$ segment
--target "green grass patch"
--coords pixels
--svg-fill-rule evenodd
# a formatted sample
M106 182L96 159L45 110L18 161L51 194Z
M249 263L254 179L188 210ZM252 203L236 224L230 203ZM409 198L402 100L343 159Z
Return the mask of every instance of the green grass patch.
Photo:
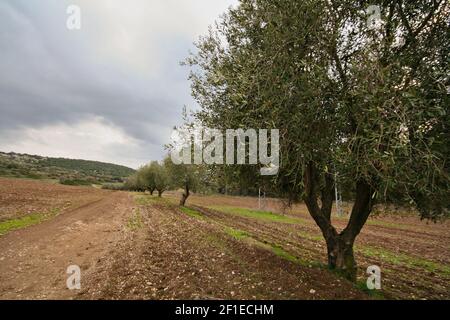
M297 257L284 250L281 246L274 244L268 243L264 243L254 238L253 238L251 234L245 231L237 229L234 229L230 227L226 227L225 232L232 237L237 240L244 240L266 250L270 250L276 255L284 259L297 264L304 265L308 264Z
M366 247L355 247L356 251L364 255L382 260L395 265L406 266L410 268L419 268L424 269L430 272L437 273L446 276L450 276L450 267L436 262L421 258L411 256L406 254L393 252L385 249L378 248L365 246Z
M302 231L300 232L297 231L297 232L299 235L301 237L308 240L316 242L320 242L325 241L322 235L319 235Z
M250 237L250 234L244 231L238 229L234 229L229 227L226 227L225 230L226 233L237 240L239 240Z
M211 244L218 249L224 251L228 250L228 248L224 241L215 235L213 234L208 234L206 237L206 241Z
M212 206L208 208L222 212L241 216L265 221L284 223L291 224L301 224L303 221L303 219L294 217L287 216L266 211L261 211L244 208L223 206Z
M59 208L56 208L46 213L36 213L17 218L12 219L0 222L0 236L4 235L12 231L28 227L42 222L49 219L54 216L56 216L60 210Z
M143 227L143 223L142 216L139 209L137 209L134 214L130 217L127 223L127 227L131 230L134 231L139 229Z
M152 196L140 194L135 194L134 197L135 203L139 205L148 205L153 203L156 201Z
M365 293L371 297L378 300L385 300L386 298L381 290L372 290L368 289L366 281L358 281L355 286L357 288Z
M272 252L276 255L286 260L299 264L303 264L300 259L292 255L279 246L275 245L272 245Z
M135 193L134 196L135 203L139 205L143 205L162 204L167 204L167 205L171 204L171 201L166 198L139 193Z
M32 225L37 224L44 220L44 215L42 214L33 214L20 218L8 220L0 223L0 235L4 235L11 231L16 230L27 227Z
M182 207L180 208L182 212L194 218L196 218L202 220L204 219L204 216L199 212L191 208L187 207Z

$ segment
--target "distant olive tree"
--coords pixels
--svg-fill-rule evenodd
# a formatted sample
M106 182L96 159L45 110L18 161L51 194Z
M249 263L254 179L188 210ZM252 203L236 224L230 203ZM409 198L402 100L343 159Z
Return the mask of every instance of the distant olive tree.
M157 161L152 161L151 163L145 166L138 171L138 175L139 173L141 175L145 185L145 189L152 195L157 188L156 181L156 172L157 172L160 165Z
M145 191L145 186L143 182L143 180L139 174L139 170L135 173L127 178L124 184L124 188L125 190L142 192Z
M166 157L164 161L164 167L166 168L171 187L175 189L178 188L182 188L183 192L180 201L180 206L185 206L186 202L192 191L196 191L199 181L199 172L200 168L195 165L189 165L183 164L177 165L173 163L170 157Z
M128 179L124 185L124 189L142 192L148 191L152 196L155 190L157 190L160 197L168 189L169 185L169 177L166 168L157 161L153 161L148 164L140 168L135 174L128 178Z
M167 169L165 165L161 165L157 163L152 167L153 173L155 189L158 191L158 196L161 197L164 192L168 189L170 185L169 174Z

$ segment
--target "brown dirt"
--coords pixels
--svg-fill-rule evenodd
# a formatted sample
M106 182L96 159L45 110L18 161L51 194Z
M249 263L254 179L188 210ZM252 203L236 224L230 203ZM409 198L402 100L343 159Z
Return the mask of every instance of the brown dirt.
M367 296L345 280L340 279L325 270L300 266L277 256L270 251L251 244L235 240L223 232L223 228L207 221L191 217L180 211L177 206L156 200L152 205L140 206L140 214L143 220L142 228L133 232L127 241L121 242L98 267L99 271L88 282L98 284L83 291L80 297L92 299L367 299Z
M67 275L66 270L71 265L79 265L82 271L82 276L94 272L96 263L104 256L109 246L120 239L120 233L132 202L130 195L123 193L103 193L103 198L86 203L86 199L82 199L85 204L75 209L67 210L51 220L20 230L12 232L0 238L0 298L5 299L70 299L76 297L77 292L68 290L66 286ZM73 193L78 194L76 187ZM66 191L70 193L70 186ZM95 193L95 189L90 190Z
M40 213L70 200L70 206L63 207L57 216L40 224L12 232L0 238L0 298L7 299L367 299L368 295L324 268L325 246L318 229L302 205L286 211L286 215L300 219L301 223L289 224L239 216L208 208L212 205L257 208L257 199L219 196L194 196L188 200L190 206L201 213L200 217L190 216L181 211L173 193L162 199L122 192L112 192L89 188L68 187L33 181L0 179L0 212L8 212L9 217L19 216L26 205ZM389 256L373 256L364 251L368 249L386 250L394 256L405 255L442 266L449 266L449 224L431 225L407 215L399 220L392 217L378 217L369 221L357 242L357 259L360 265L359 278L365 280L365 267L375 264L382 266L384 297L395 299L408 298L449 299L449 276L441 270L431 270L427 266L395 261ZM82 267L81 291L71 291L66 288L67 267L74 264ZM275 199L269 199L266 210L282 212L282 205ZM236 239L226 231L230 228L245 231L248 235ZM274 246L298 260L292 261L273 251ZM339 229L346 224L344 218L335 220ZM142 201L135 202L135 197L140 197Z
M366 278L365 269L371 265L377 265L381 267L383 274L383 293L386 298L399 299L450 299L450 225L449 221L438 223L422 221L413 213L404 212L400 215L387 215L371 217L356 242L356 258L359 265L359 278L362 283ZM300 204L286 211L284 215L302 219L300 224L288 224L271 222L228 214L207 208L213 206L226 206L258 209L258 199L243 197L215 196L201 196L195 195L190 200L191 205L197 205L211 219L231 227L250 232L255 239L277 244L290 253L304 260L316 261L325 265L326 249L325 241L321 237L320 230L309 215L305 206ZM275 212L283 212L283 205L276 199L268 199L264 210ZM334 218L333 224L340 230L344 228L348 220L348 216L341 218ZM395 260L407 256L409 261ZM433 270L436 263L442 270Z
M102 198L108 192L106 191L89 187L69 187L53 183L47 183L40 181L25 179L0 178L0 222L14 218L18 218L35 213L44 214L53 210L57 211L69 208L74 208L79 206Z

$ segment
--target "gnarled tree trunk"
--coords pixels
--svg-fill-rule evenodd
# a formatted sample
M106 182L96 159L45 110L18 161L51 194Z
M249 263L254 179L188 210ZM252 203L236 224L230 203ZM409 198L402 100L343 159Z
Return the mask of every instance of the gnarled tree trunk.
M190 194L189 187L188 183L185 184L185 189L182 195L180 202L180 206L185 206L186 201Z
M357 272L357 265L354 256L353 246L356 238L367 220L373 206L373 202L372 198L373 188L365 181L361 180L357 182L356 189L356 196L350 219L346 228L339 234L331 223L331 216L333 197L334 179L331 173L325 174L325 183L320 190L321 196L321 206L319 206L317 194L318 192L317 175L314 166L311 162L307 167L304 174L305 195L304 200L311 215L321 230L327 244L329 268L335 271L351 281L356 282Z
M329 260L330 268L333 268L344 275L348 279L356 283L356 278L357 266L354 258L353 247L356 238L360 233L370 214L374 203L372 196L374 191L372 186L365 181L358 181L356 187L356 198L353 206L351 215L347 227L339 235L334 243L331 241L332 264ZM329 251L329 258L330 256L330 249Z
M328 264L329 268L335 271L351 281L356 282L357 269L357 265L354 257L353 248L353 242L345 240L341 235L336 235L338 236L326 239L327 244Z

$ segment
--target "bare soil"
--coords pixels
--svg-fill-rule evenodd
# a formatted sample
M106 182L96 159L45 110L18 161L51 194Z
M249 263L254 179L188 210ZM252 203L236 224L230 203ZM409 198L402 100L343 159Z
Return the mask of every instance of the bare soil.
M0 176L0 222L15 218L20 218L27 215L34 214L44 214L53 211L58 211L69 208L74 208L93 201L103 198L106 193L106 191L89 187L69 187L53 183L48 183L37 180L2 178Z
M434 223L420 220L415 212L402 212L398 214L386 214L372 216L364 227L356 242L356 251L355 255L359 266L359 281L364 282L367 277L366 270L368 266L377 265L382 269L384 297L390 299L450 299L450 221ZM310 216L303 204L294 205L291 209L286 209L278 199L267 199L262 210L278 213L284 212L284 216L300 219L301 223L291 224L273 222L236 215L225 214L220 210L211 209L217 207L231 207L248 208L254 210L259 210L258 199L245 197L213 196L197 196L190 198L190 204L195 206L213 220L219 221L228 226L250 232L254 238L279 245L292 254L304 260L326 264L326 245L321 236L320 230ZM333 223L340 231L346 226L349 216L338 217L334 214ZM177 197L173 193L170 197Z
M9 233L0 238L0 298L5 299L70 299L76 297L77 292L68 290L66 285L67 269L70 265L79 265L84 275L95 271L95 265L108 251L108 247L119 240L126 216L132 203L130 195L123 193L106 193L101 199L92 201L84 204L75 209L68 209L54 218L43 223ZM73 190L77 195L77 188ZM96 192L93 188L91 192Z
M299 265L279 257L270 251L252 244L236 240L224 233L222 227L205 220L189 216L180 211L178 207L156 199L149 205L139 207L143 223L142 227L130 234L127 241L120 242L110 255L98 265L99 271L88 281L97 285L88 288L81 293L81 298L96 299L368 299L367 295L355 288L351 283L339 278L325 270Z
M392 299L450 299L449 252L450 225L446 223L435 225L422 222L410 214L399 219L389 216L376 217L367 224L357 242L356 255L359 265L359 281L364 283L366 266L376 264L382 268L383 290L375 296L367 293L331 272L325 266L325 245L315 224L301 205L285 211L279 200L267 199L264 211L280 212L295 222L274 221L227 212L226 208L258 208L258 199L220 196L194 196L188 200L189 212L177 206L178 194L170 193L162 199L147 195L106 191L93 188L60 186L36 181L0 179L0 215L3 220L24 215L24 208L36 213L60 208L56 217L36 225L12 232L0 237L0 298L5 299L370 299L376 297ZM67 290L67 267L71 265L78 265L81 269L81 290ZM343 228L347 218L335 218L338 228Z

